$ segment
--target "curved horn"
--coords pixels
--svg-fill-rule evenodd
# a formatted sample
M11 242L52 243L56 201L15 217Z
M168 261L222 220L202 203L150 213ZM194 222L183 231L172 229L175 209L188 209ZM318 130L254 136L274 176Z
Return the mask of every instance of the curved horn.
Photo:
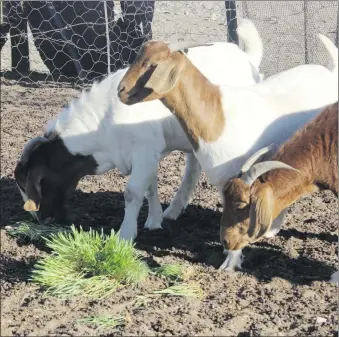
M168 45L169 48L171 53L185 49L203 46L210 46L214 44L216 42L210 43L201 43L190 41L179 41L177 42L169 42Z
M242 174L250 169L252 165L256 162L259 157L271 151L274 145L273 143L268 146L261 149L254 153L244 164L241 169L240 174Z
M254 165L239 178L247 184L251 186L256 179L263 174L269 171L276 169L290 169L298 172L300 171L292 167L291 166L279 161L264 161L266 162L261 162Z
M36 149L38 145L44 142L48 141L48 139L44 137L40 137L40 136L32 139L27 142L24 147L20 158L20 162L25 165L28 161L30 154Z

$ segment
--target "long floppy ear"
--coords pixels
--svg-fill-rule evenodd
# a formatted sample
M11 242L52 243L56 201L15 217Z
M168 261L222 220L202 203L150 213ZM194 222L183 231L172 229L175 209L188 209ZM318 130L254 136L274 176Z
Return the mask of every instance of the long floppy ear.
M28 172L27 178L26 181L26 194L28 198L24 205L24 209L27 211L38 211L40 207L41 199L42 201L41 182L42 177L43 179L44 171L45 171L43 167L39 166Z
M27 167L26 167L19 161L16 166L14 172L14 176L16 181L19 186L23 186L25 185L26 177Z
M148 81L146 82L145 87L153 90L157 95L163 95L173 89L179 78L182 67L181 65L171 58L166 59L166 60L159 62Z
M250 222L248 232L249 237L253 239L252 243L253 242L262 237L270 228L273 220L273 215L272 217L274 203L273 198L272 191L270 188L266 188L261 191L259 196L255 200L251 201L250 212Z

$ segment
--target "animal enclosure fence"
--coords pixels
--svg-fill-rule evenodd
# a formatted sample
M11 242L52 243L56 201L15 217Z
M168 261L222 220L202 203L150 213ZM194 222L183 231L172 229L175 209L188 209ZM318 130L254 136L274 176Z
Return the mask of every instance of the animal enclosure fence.
M254 21L264 42L264 55L261 70L268 76L299 64L314 62L326 64L327 56L316 36L320 32L337 42L338 36L338 1L119 1L108 1L1 1L1 28L0 35L1 57L1 73L4 80L8 78L33 81L37 79L51 80L57 83L70 80L81 83L85 80L91 81L127 65L133 60L141 44L150 38L166 40L191 40L199 42L224 41L228 38L237 42L236 30L238 18L246 17Z

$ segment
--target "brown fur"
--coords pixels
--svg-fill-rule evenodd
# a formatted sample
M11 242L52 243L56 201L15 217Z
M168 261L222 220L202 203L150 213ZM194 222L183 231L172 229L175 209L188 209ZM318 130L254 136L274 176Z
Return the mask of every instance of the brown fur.
M273 192L275 203L272 212L273 218L277 217L281 211L299 199L302 195L319 190L331 190L338 198L338 102L329 106L313 120L278 149L279 150L271 159L283 162L299 170L300 173L290 170L274 170L265 174L260 178L256 180L251 189L251 198L258 198L258 195L263 188L270 188Z
M338 198L338 102L328 107L301 130L296 132L277 152L271 159L283 162L299 170L300 173L292 170L282 169L270 171L258 178L250 187L238 178L230 180L224 187L224 206L220 232L220 238L226 249L239 249L261 238L269 229L273 220L286 208L292 204L305 194L320 190L330 189ZM250 215L252 224L250 224Z
M176 115L187 135L188 135L194 149L197 150L199 138L206 142L213 142L219 138L224 128L225 121L219 88L202 75L199 71L188 59L182 52L175 52L171 53L166 43L153 41L145 44L141 49L136 59L121 81L119 87L119 96L122 102L129 104L134 104L138 102L159 99Z

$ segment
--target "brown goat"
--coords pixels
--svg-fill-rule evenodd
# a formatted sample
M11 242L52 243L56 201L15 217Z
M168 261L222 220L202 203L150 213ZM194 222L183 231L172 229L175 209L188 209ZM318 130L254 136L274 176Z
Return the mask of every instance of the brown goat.
M276 232L282 223L286 208L292 204L305 194L321 190L330 190L338 197L338 101L328 107L280 147L271 160L257 163L236 178L229 180L223 190L224 202L223 215L221 220L220 239L226 250L239 250L248 244L256 241L263 236L271 236L268 231ZM255 161L259 156L255 154L250 160Z

